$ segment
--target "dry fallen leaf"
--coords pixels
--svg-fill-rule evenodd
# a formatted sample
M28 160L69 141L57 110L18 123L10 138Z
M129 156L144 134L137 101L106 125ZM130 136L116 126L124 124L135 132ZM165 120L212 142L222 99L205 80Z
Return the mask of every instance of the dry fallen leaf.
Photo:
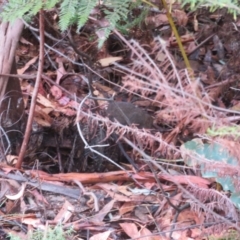
M178 25L182 26L186 26L186 25L188 21L188 17L187 15L184 11L177 9L175 10L174 10L172 14L174 18L176 18Z
M25 39L26 38L22 37L20 38L20 42L24 44L33 46L33 44Z
M120 223L120 225L121 227L128 236L133 239L141 237L140 236L140 234L137 228L136 224L132 223L128 223L126 222L124 223Z
M198 15L194 14L193 24L194 28L194 31L198 32L197 31L199 30L199 26L197 16Z
M67 74L67 73L65 69L63 64L64 60L63 58L57 58L56 61L58 64L57 74L56 83L59 84L60 84L60 79L61 79L63 75Z
M109 237L112 231L105 231L107 232L100 233L95 235L89 238L91 239L88 240L107 240Z
M7 155L6 158L7 163L10 165L14 166L16 164L18 157L19 156L11 155Z
M115 62L119 61L123 59L122 57L108 57L106 58L105 58L98 60L98 62L102 67L106 67L114 63Z
M150 230L145 227L144 228L140 230L141 238L143 240L164 240L165 238L160 237L162 236L157 236L153 234Z
M43 230L47 229L46 228L41 222L41 219L39 218L23 218L22 223L33 226L33 227Z
M31 60L27 62L23 68L17 70L17 73L20 75L24 73L31 65L35 63L38 58L38 56L35 57L31 59Z
M39 116L35 116L34 119L35 122L39 125L45 127L50 127L51 125L52 120L51 122L47 120L49 120L50 119L43 118Z
M54 85L54 86L51 87L50 92L52 96L53 96L55 100L57 100L61 98L63 94L61 89Z
M198 213L188 209L184 209L186 210L181 211L178 218L178 222L185 222L185 221L189 222L191 221L198 225L200 225L204 223L204 214L201 214L200 211L198 215Z
M54 221L58 223L61 222L61 223L65 223L69 220L72 215L74 211L74 207L71 203L66 200L64 204L59 212L55 218Z
M26 187L26 183L23 183L20 190L17 194L13 195L5 195L5 197L11 200L16 200L22 197L24 193L24 191Z
M146 25L150 28L152 29L156 28L160 26L168 23L168 19L166 15L167 14L158 14L156 15L147 17L145 20Z
M92 222L102 222L104 218L111 210L115 201L116 200L112 200L104 206L97 214L92 217Z
M14 191L16 189L20 189L20 185L17 181L13 180L1 179L0 184L0 190L1 188L0 195L1 200L5 195L6 193L10 193Z
M135 208L136 204L135 202L126 202L120 207L119 212L119 213L121 216L126 213L130 212Z
M54 103L53 103L45 97L43 96L44 95L38 94L37 99L37 103L38 103L44 106L45 107L50 107L54 109L55 109L55 107Z
M28 192L29 192L34 196L38 203L43 203L47 205L49 205L49 204L45 197L41 194L39 192L37 189L32 189L34 190L28 190Z

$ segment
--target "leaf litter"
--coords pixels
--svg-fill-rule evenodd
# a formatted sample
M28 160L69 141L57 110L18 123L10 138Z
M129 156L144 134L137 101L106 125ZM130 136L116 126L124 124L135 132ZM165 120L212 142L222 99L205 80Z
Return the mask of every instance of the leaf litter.
M224 234L230 229L240 230L238 225L239 217L238 204L230 201L230 195L236 193L224 191L216 180L220 177L230 177L235 189L239 192L239 170L223 161L217 164L214 158L208 159L197 154L197 147L191 151L182 150L181 146L197 137L202 140L201 146L218 144L233 157L239 159L238 145L239 141L233 130L239 123L238 59L239 43L233 25L234 20L222 9L223 22L219 22L204 8L189 14L173 4L173 16L194 73L194 82L186 69L175 39L172 34L165 13L150 12L142 26L131 30L128 39L115 30L100 50L97 46L98 35L91 27L93 23L89 20L79 35L71 31L73 43L66 36L62 36L62 42L52 44L51 40L46 38L46 42L52 45L51 49L46 49L42 84L38 94L33 130L22 171L18 171L13 167L2 164L0 172L2 205L0 209L4 224L2 230L26 237L27 229L40 229L44 231L50 226L62 225L64 229L72 227L76 236L81 239L206 239L206 237ZM25 29L17 53L18 75L25 75L20 78L27 113L35 77L25 78L36 74L38 53L36 41L29 29ZM201 166L208 171L217 170L217 178L203 178ZM189 156L198 160L200 164L188 165L185 158ZM208 129L214 129L215 135L206 134ZM147 123L141 121L143 116L147 116ZM225 127L224 136L221 132L221 127ZM135 165L129 164L129 158L133 161ZM108 106L114 107L109 113ZM120 107L126 105L126 110Z

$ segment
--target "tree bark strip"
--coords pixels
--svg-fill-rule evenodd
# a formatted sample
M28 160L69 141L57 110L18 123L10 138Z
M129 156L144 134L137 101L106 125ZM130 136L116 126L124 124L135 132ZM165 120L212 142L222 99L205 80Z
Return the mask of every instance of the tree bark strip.
M19 136L21 136L21 131L24 124L24 107L22 99L22 95L19 81L17 78L9 77L0 77L0 142L0 156L3 157L6 153L5 151L10 141L11 144L11 149L15 153L18 144ZM12 23L0 22L0 74L16 74L15 53L24 25L22 21L19 19ZM8 137L8 143L6 142Z

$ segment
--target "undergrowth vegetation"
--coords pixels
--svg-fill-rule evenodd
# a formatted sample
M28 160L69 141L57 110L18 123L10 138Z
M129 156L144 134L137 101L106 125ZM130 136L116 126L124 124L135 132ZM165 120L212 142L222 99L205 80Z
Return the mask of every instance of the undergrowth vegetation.
M84 1L74 0L49 0L45 1L33 0L10 0L2 6L2 11L0 15L4 21L8 21L13 22L15 19L23 17L28 20L33 16L34 16L42 9L49 11L54 7L59 9L59 27L63 32L71 25L76 24L79 32L94 11L96 11L96 6L104 15L104 21L99 21L99 27L101 30L99 36L99 48L109 36L109 35L113 29L117 28L125 31L144 20L149 7L152 6L158 7L157 5L153 5L150 1L142 0L138 0L134 1L130 0L104 0L101 4L95 0ZM219 1L197 0L181 0L183 5L189 5L191 10L204 6L208 7L213 11L218 8L227 7L230 13L232 13L236 18L236 14L240 12L239 4L237 0L223 0ZM140 14L131 18L131 9L138 7L142 7L143 4L143 7Z
M73 235L74 231L72 229L66 230L65 231L61 225L58 225L54 227L49 227L43 231L39 230L29 231L28 234L27 238L24 240L64 240L69 239L74 236ZM19 237L12 234L9 234L10 240L20 240L23 239Z
M198 8L199 7L209 7L211 11L214 11L218 9L218 8L222 8L224 7L228 9L228 11L234 15L234 18L236 18L236 15L240 13L239 2L238 0L219 0L221 1L215 0L181 0L183 4L184 5L189 4L190 8L190 9L194 10Z
M231 141L238 139L239 135L235 133L239 129L228 114L240 114L235 110L219 108L216 104L218 98L215 93L204 89L204 84L199 81L192 81L188 71L184 68L177 68L176 60L168 47L169 43L158 35L152 37L150 46L145 46L135 39L127 40L119 30L120 29L126 33L128 29L142 21L145 17L145 10L130 24L132 9L142 7L142 4L148 1L116 0L103 1L101 5L97 0L83 1L76 0L50 1L26 0L11 0L3 6L3 11L1 15L5 21L12 21L16 18L23 17L32 17L42 8L49 12L53 8L58 13L60 30L64 31L74 24L79 33L88 20L92 19L96 22L99 45L105 52L107 57L111 56L111 52L106 50L104 42L112 32L115 38L128 53L127 59L131 64L123 64L113 60L107 72L121 75L121 81L111 82L112 75L100 75L105 70L104 67L96 69L82 61L80 65L80 57L70 63L84 66L90 72L98 74L100 84L104 81L104 88L125 97L125 99L137 99L145 110L151 112L154 119L150 127L139 128L133 123L123 124L92 110L95 103L91 97L90 83L85 76L77 79L78 83L88 87L87 95L79 86L81 93L78 101L71 105L71 110L74 114L79 133L83 144L82 148L87 149L96 154L91 158L96 158L97 155L110 161L122 170L127 170L114 161L102 150L110 145L103 142L115 133L117 137L115 142L122 141L131 148L131 157L141 166L141 170L153 173L157 183L156 192L160 190L167 196L159 180L162 175L166 185L172 180L179 191L190 199L186 204L189 209L194 209L198 216L204 213L204 217L212 222L221 219L223 224L230 225L239 220L239 211L240 205L238 201L239 195L233 176L240 175L237 165L237 158L240 158L239 143ZM238 1L228 1L223 0L209 3L213 11L219 7L230 6L229 11L235 16L239 12ZM46 239L64 239L65 232L60 228L50 229ZM236 195L232 198L214 188L209 187L212 182L203 180L215 178L215 182L221 183L225 192L232 192ZM98 135L99 129L103 129L100 140L88 143L88 135L84 132L93 129L94 135ZM183 5L189 4L190 8L205 6L209 1L184 0ZM61 45L61 51L51 48L58 61L60 52L64 57L66 45ZM53 109L49 118L65 114L58 104L58 115L54 116L54 105L49 104ZM44 239L43 232L35 232L30 239ZM180 198L175 200L177 214L182 212L182 205L178 203ZM103 99L101 95L98 103L100 110L105 108L99 102L106 100L109 95ZM59 68L62 72L66 72L62 61ZM102 57L96 58L93 62L98 64ZM180 176L185 185L174 177ZM174 165L179 160L185 164ZM203 177L201 183L198 177L198 173ZM191 167L191 172L188 176L188 171ZM167 204L170 198L166 197ZM93 19L92 15L99 17ZM200 182L194 182L195 178ZM222 216L228 216L224 220ZM70 124L66 121L65 126ZM57 104L60 98L56 99ZM117 86L116 90L111 90Z
M140 5L141 1L139 0L135 1L127 0L118 1L120 0L111 0L103 1L103 4L99 4L99 2L95 0L84 1L74 0L62 0L64 1L54 0L43 1L35 0L11 0L3 6L3 11L0 16L6 21L12 22L17 18L24 18L28 19L37 14L40 9L49 10L55 6L59 6L59 26L61 31L65 31L70 25L76 24L79 31L84 25L86 23L92 12L95 7L98 7L100 12L104 13L105 17L104 21L100 21L100 26L98 27L102 29L99 39L99 46L102 46L103 43L109 35L112 30L121 25L126 25L126 27L120 26L123 30L134 25L132 24L136 24L144 18L141 15L130 24L128 18L132 8Z

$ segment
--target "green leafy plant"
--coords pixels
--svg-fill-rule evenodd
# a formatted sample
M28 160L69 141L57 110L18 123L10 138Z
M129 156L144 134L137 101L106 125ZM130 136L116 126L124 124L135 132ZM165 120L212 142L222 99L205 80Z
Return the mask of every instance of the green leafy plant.
M139 13L138 17L133 16L129 16L130 20L130 21L122 22L120 23L121 24L117 23L117 27L123 34L127 34L127 33L131 27L140 25L145 19L146 18L149 11L149 9L148 8L144 8L143 10L142 8L140 15ZM131 8L134 8L134 5L132 5Z
M222 237L217 237L209 236L209 240L234 240L239 239L239 233L235 230L229 230L228 232L224 233Z
M240 138L240 130L239 126L222 126L224 127L214 128L216 127L208 128L206 134L207 132L207 135L214 137L216 136L223 137L231 136L236 138L236 140L239 136Z
M184 5L189 4L190 8L191 9L193 10L199 7L209 7L211 11L215 11L216 9L226 7L231 14L233 14L234 18L236 18L237 14L239 14L240 13L239 2L238 0L181 0L180 2L184 3L182 4Z
M3 4L3 10L0 15L3 19L4 21L8 21L13 22L15 19L20 18L27 15L31 16L36 15L39 11L41 9L45 9L47 10L52 8L60 1L58 0L49 0L45 1L33 0L9 0L7 3Z
M66 30L70 25L76 23L79 29L86 23L91 12L94 7L96 6L97 2L92 0L88 1L70 0L64 0L61 2L60 9L60 19L59 24L62 31Z
M106 1L105 2L105 6L104 10L103 10L106 16L107 21L109 22L108 27L104 28L103 31L103 36L105 36L101 39L100 40L99 45L102 45L106 38L107 37L108 37L111 32L121 20L126 21L128 16L130 4L130 1L128 0L118 1L120 0L108 0Z
M107 20L107 24L102 28L102 32L100 40L100 45L102 45L105 40L109 35L112 30L118 26L122 25L129 22L128 17L130 13L133 6L139 6L141 0L134 1L130 0L104 0L100 6L98 0L48 0L44 1L38 0L10 0L2 6L3 10L0 15L4 21L9 21L11 22L18 18L28 17L32 17L38 13L40 9L48 10L54 7L59 7L59 26L62 31L66 30L70 25L77 24L78 30L82 28L87 21L93 9L97 6L102 10L105 15L105 19ZM132 22L135 24L140 22L136 20Z
M45 232L38 230L31 232L28 233L27 240L66 240L67 238L68 237L72 235L74 231L71 229L64 231L61 225L57 225L56 227L52 228L48 227L46 231L47 232ZM12 234L9 234L10 238L10 240L22 240L19 237Z

